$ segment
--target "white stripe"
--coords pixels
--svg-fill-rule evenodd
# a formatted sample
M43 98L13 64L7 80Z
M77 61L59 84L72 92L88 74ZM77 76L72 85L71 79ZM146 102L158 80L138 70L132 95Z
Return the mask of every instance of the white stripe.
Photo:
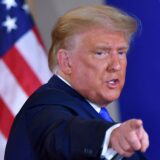
M0 160L4 160L4 156L6 144L7 142L3 135L2 134L0 130Z
M5 63L1 60L0 61L0 95L4 101L8 108L12 113L15 116L18 112L27 98L28 97L19 85L15 78L12 74L12 73L7 67Z
M20 38L20 40L16 43L16 47L19 51L20 53L31 67L34 72L42 83L43 83L47 82L51 75L51 71L50 73L48 66L47 57L46 57L44 49L43 49L41 44L39 43L35 34L31 31L28 32Z

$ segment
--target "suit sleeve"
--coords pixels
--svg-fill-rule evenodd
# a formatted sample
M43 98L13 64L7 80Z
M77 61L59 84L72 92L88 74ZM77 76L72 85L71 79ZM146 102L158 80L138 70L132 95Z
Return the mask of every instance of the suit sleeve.
M35 109L27 111L26 116L30 121L28 121L27 126L29 134L30 139L34 149L38 155L39 159L55 160L56 159L60 160L63 159L75 160L82 159L99 159L106 130L114 124L104 122L103 120L96 120L87 118L83 118L76 113L70 111L64 107L60 106L45 106L39 107Z

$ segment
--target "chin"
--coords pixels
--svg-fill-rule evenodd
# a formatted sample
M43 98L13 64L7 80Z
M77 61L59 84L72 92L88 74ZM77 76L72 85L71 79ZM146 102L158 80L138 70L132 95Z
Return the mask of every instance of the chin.
M99 104L101 106L106 106L113 102L114 101L118 99L117 97L106 97L106 98L102 100L102 98L100 102L99 100L97 104Z
M120 94L112 94L114 95L109 95L105 97L105 100L109 103L111 103L119 98Z

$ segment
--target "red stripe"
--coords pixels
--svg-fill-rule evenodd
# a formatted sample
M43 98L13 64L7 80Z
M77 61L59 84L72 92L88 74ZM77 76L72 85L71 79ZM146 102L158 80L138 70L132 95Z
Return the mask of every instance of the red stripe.
M46 47L45 46L40 35L38 30L37 27L34 26L32 29L32 30L36 36L39 43L41 44L45 51L46 54L47 52Z
M31 68L25 60L20 54L18 50L14 47L13 47L6 53L3 59L6 64L11 71L14 75L17 80L21 86L27 94L27 95L31 95L35 89L36 89L42 84L35 74L32 70Z
M5 137L7 140L8 138L9 134L14 118L14 117L8 109L5 104L1 98L0 96L0 129Z

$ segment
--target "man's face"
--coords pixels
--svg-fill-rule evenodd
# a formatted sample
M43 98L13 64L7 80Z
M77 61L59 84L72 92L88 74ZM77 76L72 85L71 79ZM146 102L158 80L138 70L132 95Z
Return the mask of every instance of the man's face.
M109 32L102 28L93 28L93 29L78 35L75 40L75 46L73 50L72 48L70 59L71 57L71 69L70 82L73 88L83 96L94 103L101 105L106 105L111 102L115 100L119 97L125 81L126 65L127 65L126 54L128 50L128 42L126 38L123 33L119 32Z

